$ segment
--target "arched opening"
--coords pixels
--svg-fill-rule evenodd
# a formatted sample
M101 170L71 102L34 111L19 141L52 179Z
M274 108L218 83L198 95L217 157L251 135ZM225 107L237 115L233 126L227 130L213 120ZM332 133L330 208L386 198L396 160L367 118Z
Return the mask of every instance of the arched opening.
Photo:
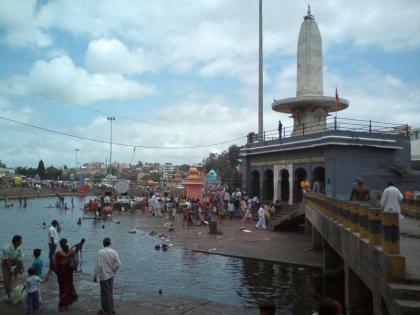
M257 170L253 170L255 171L252 171L251 175L250 190L251 198L255 196L257 196L260 200L260 174Z
M294 193L293 195L294 203L297 203L302 201L303 197L302 189L300 185L301 181L307 178L307 173L305 169L301 168L297 168L294 173Z
M280 197L281 201L287 201L289 200L290 192L289 173L287 169L282 169L280 172Z
M312 178L313 180L312 187L314 192L319 193L325 193L325 168L321 166L317 167L313 170Z
M273 171L268 169L264 172L263 189L263 200L266 201L273 201L274 193L274 192Z

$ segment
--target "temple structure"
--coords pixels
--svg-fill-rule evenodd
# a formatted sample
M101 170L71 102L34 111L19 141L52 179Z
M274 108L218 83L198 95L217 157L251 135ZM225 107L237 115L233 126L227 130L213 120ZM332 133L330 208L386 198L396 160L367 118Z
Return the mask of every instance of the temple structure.
M199 171L195 167L191 167L189 171L189 174L186 179L182 181L182 185L184 186L185 194L187 198L199 200L201 201L203 196L203 186L204 188L202 176Z
M356 176L362 177L369 188L380 191L384 189L388 181L393 180L404 190L404 184L394 170L404 169L407 174L411 173L409 126L402 124L395 124L349 119L329 115L329 113L343 110L349 106L349 102L343 98L324 96L322 75L323 63L321 34L309 6L300 29L297 48L297 82L296 97L273 101L272 107L274 111L291 114L293 121L293 128L288 127L274 132L249 133L247 143L241 149L242 186L250 196L259 196L260 200L271 201L280 200L289 204L299 203L302 199L302 190L299 184L306 178L312 186L315 181L321 184L322 192L332 197L348 200Z

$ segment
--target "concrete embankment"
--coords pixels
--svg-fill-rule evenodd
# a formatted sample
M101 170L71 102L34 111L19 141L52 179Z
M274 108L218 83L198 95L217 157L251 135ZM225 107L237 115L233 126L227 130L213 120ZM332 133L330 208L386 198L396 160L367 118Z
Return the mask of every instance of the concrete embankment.
M84 193L75 192L67 190L61 189L54 190L46 188L43 188L39 190L33 188L25 187L14 187L8 188L2 187L0 190L0 200L4 200L7 197L9 201L17 200L21 197L33 198L54 197L58 194L64 196L85 196L86 194ZM95 192L89 192L88 194L95 194Z

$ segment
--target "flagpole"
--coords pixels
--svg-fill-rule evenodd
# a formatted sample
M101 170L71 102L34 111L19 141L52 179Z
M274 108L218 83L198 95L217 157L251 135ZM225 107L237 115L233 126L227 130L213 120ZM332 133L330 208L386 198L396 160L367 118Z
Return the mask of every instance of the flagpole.
M261 138L264 130L263 127L263 39L262 26L263 28L262 21L263 17L262 16L262 0L260 0L259 3L259 77L258 82L259 80L258 91L258 133Z
M334 130L337 130L337 116L340 102L338 94L337 85L335 88L335 94L336 108L334 120Z

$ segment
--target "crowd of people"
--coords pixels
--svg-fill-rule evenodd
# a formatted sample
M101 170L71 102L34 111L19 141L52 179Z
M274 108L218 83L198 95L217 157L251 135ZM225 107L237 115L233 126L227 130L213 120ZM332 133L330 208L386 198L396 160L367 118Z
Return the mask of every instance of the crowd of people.
M267 229L267 220L282 208L280 200L275 203L261 203L257 196L250 198L246 193L239 190L231 191L221 188L208 189L202 201L197 198L188 198L184 195L179 197L169 196L160 197L159 193L153 193L148 197L144 197L137 207L150 216L162 217L166 216L170 220L174 220L176 213L182 213L183 223L184 228L193 225L199 226L209 224L209 221L216 221L222 226L225 219L239 218L244 223L254 224L253 213L258 213L259 221L254 227L258 229Z
M41 249L37 248L33 250L33 260L27 271L27 276L22 285L21 280L24 272L23 251L20 249L24 238L20 235L13 236L11 243L2 248L2 253L1 266L5 292L7 296L6 302L18 301L26 290L26 308L27 314L32 314L39 309L41 298L41 284L48 282L53 272L56 276L59 289L59 294L58 311L68 311L71 305L78 300L78 295L75 288L73 276L78 270L79 262L82 257L83 247L85 243L85 238L71 247L67 239L59 237L60 229L60 225L57 220L53 220L48 230L49 261L48 270L44 278L44 263ZM100 288L101 303L102 307L98 314L115 314L113 303L113 279L121 264L119 257L116 251L110 247L112 241L107 236L103 241L104 248L98 251L95 268L94 282L99 282Z
M71 246L66 238L60 238L60 223L53 219L48 230L48 270L44 278L44 263L41 249L37 248L33 250L33 260L28 269L26 279L22 285L17 280L25 271L21 247L23 240L22 236L18 235L13 236L11 243L5 246L2 251L1 266L5 291L8 299L12 298L13 292L17 290L26 291L26 305L27 313L31 314L38 309L41 298L41 288L42 284L49 281L52 274L56 274L59 290L59 298L58 307L59 311L67 311L78 298L73 277L78 270L80 261L82 257L85 239ZM255 225L255 229L267 229L267 219L282 209L282 204L278 200L274 203L261 202L257 196L250 197L245 192L238 189L233 191L225 188L209 188L201 200L184 196L176 197L165 194L161 196L157 191L136 201L132 197L128 208L134 211L138 209L151 216L166 217L170 220L174 220L177 213L181 215L183 228L193 225L206 225L215 220L222 226L225 219L239 218L244 223L254 224L253 213L258 214L258 220ZM95 268L94 282L100 282L101 309L98 314L111 314L115 312L113 302L113 279L121 264L118 253L110 247L112 241L106 237L103 241L103 249L98 251ZM403 198L402 194L391 181L381 195L380 203L385 212L400 212L400 203ZM370 192L360 177L356 177L350 196L350 200L367 202L370 198ZM101 209L107 204L115 200L108 196L102 195L98 198L90 200L87 206L89 211L93 211L97 215L101 215ZM299 183L303 194L311 192L324 193L324 188L320 180L314 180L312 185L305 179ZM59 203L60 208L68 209L63 197L59 196ZM70 206L74 208L73 197ZM47 224L43 222L43 228L47 228ZM317 314L327 314L321 311ZM330 303L332 308L335 303Z

